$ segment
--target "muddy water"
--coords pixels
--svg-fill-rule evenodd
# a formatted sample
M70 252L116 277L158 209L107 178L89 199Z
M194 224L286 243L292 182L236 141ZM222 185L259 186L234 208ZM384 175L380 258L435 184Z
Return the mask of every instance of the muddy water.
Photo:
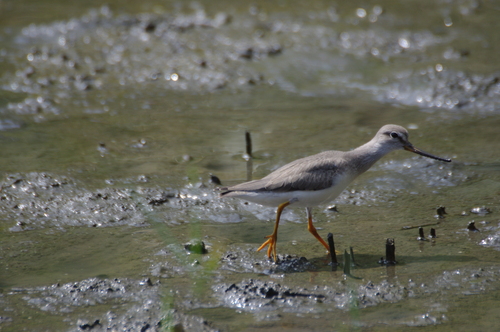
M454 3L379 4L315 2L235 4L227 1L193 3L116 1L102 8L97 1L77 5L53 1L0 3L0 168L2 175L0 202L1 276L0 329L13 331L120 330L329 330L398 330L415 327L441 331L494 330L499 324L496 305L500 291L499 188L500 94L496 5L466 0ZM255 250L272 230L273 210L234 200L220 200L213 192L210 174L218 176L224 184L242 183L247 177L244 133L251 132L254 156L251 172L256 179L292 160L328 149L348 150L369 140L382 124L395 123L409 128L412 144L430 153L454 159L450 165L398 151L386 157L349 187L336 201L338 213L317 207L313 216L321 236L333 231L339 252L353 248L356 264L347 278L340 269L332 273L327 255L306 230L305 213L299 209L284 210L278 245L282 261L276 265ZM379 265L386 238L395 238L397 266L385 267ZM200 255L184 249L186 242L202 239L208 252ZM417 242L419 225L423 225L426 238L433 227L439 237ZM437 206L446 206L445 219L435 218ZM466 230L472 220L480 232Z

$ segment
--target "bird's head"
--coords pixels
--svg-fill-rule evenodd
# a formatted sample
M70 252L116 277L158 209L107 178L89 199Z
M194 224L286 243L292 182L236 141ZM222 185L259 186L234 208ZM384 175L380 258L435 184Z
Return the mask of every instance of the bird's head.
M385 125L376 134L375 138L380 146L382 146L384 150L390 151L394 150L403 149L426 157L446 162L451 162L451 159L449 159L438 157L420 150L416 148L409 142L408 137L409 136L408 131L404 128L400 126L396 125Z

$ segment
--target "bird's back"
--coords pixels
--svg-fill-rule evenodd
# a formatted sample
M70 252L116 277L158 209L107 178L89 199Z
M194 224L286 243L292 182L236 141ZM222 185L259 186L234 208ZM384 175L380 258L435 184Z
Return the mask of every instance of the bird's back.
M277 192L300 191L309 191L322 190L330 187L334 185L334 179L340 176L346 170L343 166L345 162L343 156L346 152L334 151L326 151L321 153L296 160L279 168L260 180L251 181L225 188L221 188L222 192L222 196L235 191L248 191L259 192L264 191Z

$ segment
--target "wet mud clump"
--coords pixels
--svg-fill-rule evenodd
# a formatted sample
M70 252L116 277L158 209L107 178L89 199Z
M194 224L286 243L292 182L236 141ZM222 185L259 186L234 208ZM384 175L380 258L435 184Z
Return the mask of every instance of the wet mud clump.
M317 267L312 263L308 261L305 257L300 257L292 255L278 255L278 259L276 263L269 259L262 259L262 255L257 254L254 247L244 248L239 247L223 255L221 259L221 269L237 272L247 272L271 274L278 273L296 273L308 271L316 271Z
M67 331L161 331L170 329L188 331L215 331L208 322L199 317L183 314L165 304L160 295L160 284L147 278L142 280L124 279L109 279L91 278L77 282L73 282L61 285L57 284L32 288L17 288L12 290L11 296L20 297L30 306L50 314L63 314L69 317L72 327ZM111 306L111 310L99 313L88 314L84 312L94 310L81 310L99 306L106 307Z
M274 310L281 308L298 313L310 312L314 310L332 310L332 306L338 309L347 309L352 306L363 308L376 305L385 302L397 302L407 297L407 289L403 286L389 283L385 281L379 284L375 284L371 282L357 286L354 290L344 283L340 282L332 286L313 286L309 288L285 285L272 281L266 281L255 279L246 279L237 284L223 284L215 286L214 290L225 306L256 312ZM325 306L316 307L321 304L325 304Z
M162 331L171 329L182 331L215 331L206 320L196 316L183 314L170 307L161 298L160 283L154 282L147 278L142 280L124 279L109 279L92 278L61 285L57 284L31 288L14 288L8 296L19 298L26 302L29 306L53 315L64 315L71 326L67 331ZM96 311L92 309L101 307L111 309Z
M188 190L186 194L181 190L168 190L157 188L145 188L138 185L135 189L110 187L91 191L63 176L35 172L26 174L9 174L0 184L1 188L0 197L0 212L6 220L14 224L8 229L12 232L54 227L62 229L69 226L104 227L123 226L127 225L137 227L150 225L150 221L164 222L175 224L185 222L190 211L206 211L214 221L224 222L233 220L229 216L216 218L218 214L218 208L207 205L214 196L211 189ZM154 218L150 216L157 212L164 212L167 218Z
M224 289L223 286L220 290L223 294L222 300L229 306L249 310L255 310L259 308L261 310L267 306L272 306L273 303L278 303L282 305L286 304L292 306L297 305L296 300L300 298L300 302L305 301L315 303L326 297L322 294L315 294L304 289L298 289L294 290L274 282L266 282L258 280L250 279L245 280L238 284L232 284Z

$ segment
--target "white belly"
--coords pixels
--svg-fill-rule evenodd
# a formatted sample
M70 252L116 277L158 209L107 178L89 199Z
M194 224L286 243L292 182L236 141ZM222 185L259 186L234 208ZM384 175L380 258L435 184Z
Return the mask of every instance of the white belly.
M252 192L236 191L226 194L225 197L233 197L243 199L252 202L267 206L273 206L275 207L286 202L292 202L293 205L299 207L313 207L319 205L326 204L337 198L340 194L352 180L353 178L346 176L336 183L336 185L326 189L311 191L301 191L279 192L266 191Z

